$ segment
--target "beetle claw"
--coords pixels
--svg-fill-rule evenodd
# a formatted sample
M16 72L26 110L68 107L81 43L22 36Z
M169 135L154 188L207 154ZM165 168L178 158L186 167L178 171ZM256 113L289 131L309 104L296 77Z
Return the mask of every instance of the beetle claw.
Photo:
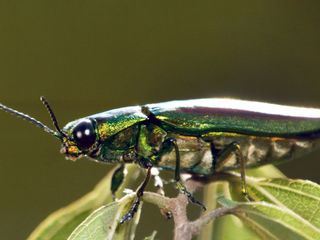
M120 224L122 224L126 222L127 221L131 220L133 218L134 214L135 213L131 213L130 210L128 213L124 215L120 221Z

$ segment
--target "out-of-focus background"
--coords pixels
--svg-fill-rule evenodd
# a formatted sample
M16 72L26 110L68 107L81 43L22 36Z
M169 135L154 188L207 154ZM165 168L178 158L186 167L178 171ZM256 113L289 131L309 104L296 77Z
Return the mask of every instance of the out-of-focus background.
M130 105L165 101L169 100L224 96L306 106L320 106L320 1L285 1L268 0L258 1L118 1L106 0L76 1L0 1L0 102L26 112L50 125L49 116L39 100L40 94L48 97L61 125L77 118L109 109ZM50 213L83 195L109 170L110 166L96 164L82 159L75 163L65 160L59 152L59 144L54 138L25 122L0 111L0 190L0 233L1 239L25 239L38 223ZM320 150L301 159L283 164L279 167L288 177L309 179L319 183ZM165 221L154 207L145 205L138 231L139 240L157 227L159 240L171 235L171 222Z

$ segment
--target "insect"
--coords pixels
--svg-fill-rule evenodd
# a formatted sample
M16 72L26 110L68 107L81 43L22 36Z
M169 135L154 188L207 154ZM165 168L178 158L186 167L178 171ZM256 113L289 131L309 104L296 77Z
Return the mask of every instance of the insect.
M68 159L75 160L84 156L98 162L119 164L119 168L114 172L111 189L114 194L123 180L124 163L136 163L146 170L146 177L136 192L136 198L130 210L121 219L121 223L130 220L136 212L145 188L151 176L152 167L174 171L174 176L178 189L187 196L190 201L206 208L193 197L180 180L180 172L186 172L195 175L207 176L233 169L240 169L243 187L242 191L246 195L245 174L245 168L259 166L270 163L277 163L284 160L296 158L312 150L320 144L320 109L285 106L267 103L231 99L217 98L176 101L121 108L107 111L79 119L71 122L61 129L51 108L45 98L41 96L41 100L50 114L55 130L50 128L32 117L1 104L0 109L13 114L30 122L59 139L62 143L61 153L65 154Z

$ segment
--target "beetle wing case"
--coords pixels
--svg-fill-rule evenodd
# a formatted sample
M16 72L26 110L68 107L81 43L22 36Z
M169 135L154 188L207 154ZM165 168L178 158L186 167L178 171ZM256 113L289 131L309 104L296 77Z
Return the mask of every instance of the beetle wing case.
M182 133L187 133L193 135L200 135L210 132L228 132L260 136L287 137L293 136L310 137L310 135L317 135L320 129L320 110L312 108L295 107L266 103L232 99L216 98L202 99L179 101L174 101L157 104L152 104L146 105L156 118L167 124L167 128Z

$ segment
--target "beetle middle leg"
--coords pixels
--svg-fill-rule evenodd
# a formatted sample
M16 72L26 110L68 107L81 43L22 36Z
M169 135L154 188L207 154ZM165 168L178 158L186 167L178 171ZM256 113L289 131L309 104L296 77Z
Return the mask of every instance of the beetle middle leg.
M217 172L222 171L226 163L231 159L231 155L235 153L236 161L240 163L240 167L241 181L242 185L241 190L245 197L250 199L248 195L247 187L246 184L245 163L244 158L243 158L240 145L236 142L232 142L219 152L218 153L216 157L215 164L215 171Z
M177 144L176 139L172 138L168 138L163 142L162 147L162 152L166 152L169 150L174 149L175 151L176 159L175 172L175 176L176 186L178 190L182 193L186 195L191 202L200 206L205 210L206 210L206 208L200 201L196 200L193 196L187 189L181 181L180 176L180 155L179 148Z

